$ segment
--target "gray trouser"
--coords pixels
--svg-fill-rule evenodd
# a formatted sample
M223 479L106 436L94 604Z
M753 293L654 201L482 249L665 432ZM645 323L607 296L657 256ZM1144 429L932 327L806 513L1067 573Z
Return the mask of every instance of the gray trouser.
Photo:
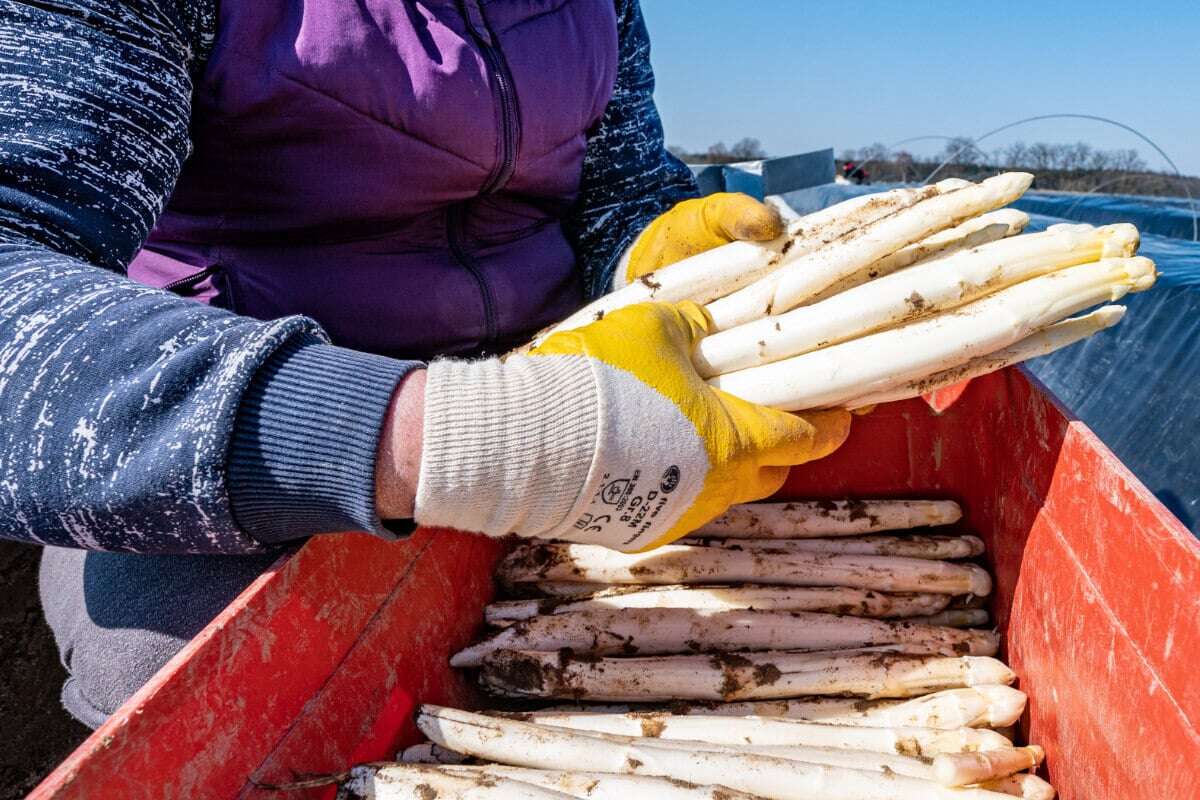
M62 704L71 714L93 728L98 726L279 556L278 552L250 556L134 555L46 547L40 566L40 591L43 608L69 675L62 690Z

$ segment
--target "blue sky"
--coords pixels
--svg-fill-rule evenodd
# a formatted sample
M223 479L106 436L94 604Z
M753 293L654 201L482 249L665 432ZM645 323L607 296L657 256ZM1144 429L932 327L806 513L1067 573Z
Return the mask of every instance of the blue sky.
M1200 175L1200 0L1083 1L1071 0L964 2L941 0L816 1L812 0L642 0L658 82L656 96L670 143L693 149L754 135L773 156L830 146L839 149L924 135L976 135L1022 117L1057 112L1085 113L1112 117L1138 128L1161 145L1184 172ZM1101 148L1136 148L1154 169L1166 166L1147 145L1116 129L1081 121L1049 121L1030 124L982 143L985 150L1013 141L1086 142ZM911 144L914 153L940 151L940 142Z

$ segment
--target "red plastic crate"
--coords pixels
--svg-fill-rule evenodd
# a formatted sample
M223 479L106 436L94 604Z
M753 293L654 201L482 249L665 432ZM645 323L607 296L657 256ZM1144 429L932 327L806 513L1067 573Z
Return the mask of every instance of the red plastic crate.
M1048 751L1044 772L1066 800L1152 800L1200 798L1200 689L1192 660L1200 651L1200 545L1080 422L1071 419L1026 374L1010 370L972 382L960 401L939 417L919 400L890 404L856 421L848 444L831 457L793 471L782 497L950 497L964 503L968 525L984 537L997 581L992 609L1004 635L1005 654L1031 699L1022 732ZM490 572L501 547L480 537L425 529L399 545L359 535L319 536L260 578L33 792L33 798L247 798L279 796L257 787L392 756L398 747L417 738L409 717L416 702L472 704L475 694L447 664L449 654L472 639L492 590ZM287 793L290 798L329 797L329 789Z

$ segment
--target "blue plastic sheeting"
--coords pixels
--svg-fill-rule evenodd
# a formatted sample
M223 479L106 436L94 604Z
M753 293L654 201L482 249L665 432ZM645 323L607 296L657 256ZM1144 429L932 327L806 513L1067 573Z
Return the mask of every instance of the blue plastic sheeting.
M1132 222L1145 234L1153 234L1193 241L1196 231L1192 210L1185 197L1181 200L1131 195L1107 195L1052 192L1029 192L1012 205L1027 212L1096 224L1116 222Z
M1121 302L1129 307L1126 317L1118 326L1046 357L1027 362L1027 368L1049 388L1069 410L1088 425L1169 509L1195 533L1200 534L1200 244L1164 235L1143 234L1140 253L1154 259L1163 277L1149 292L1126 296ZM828 184L782 195L798 213L808 213L854 196L889 187ZM1031 214L1030 232L1067 220L1059 217ZM1065 204L1075 210L1096 208L1097 197L1079 195ZM1096 217L1074 216L1070 221L1103 223L1136 220L1116 218L1098 211Z
M1077 416L1082 419L1193 533L1200 534L1200 329L1200 292L1194 287L1160 285L1148 292L1127 296L1122 302L1129 310L1118 326L1046 357L1028 362L1028 368Z

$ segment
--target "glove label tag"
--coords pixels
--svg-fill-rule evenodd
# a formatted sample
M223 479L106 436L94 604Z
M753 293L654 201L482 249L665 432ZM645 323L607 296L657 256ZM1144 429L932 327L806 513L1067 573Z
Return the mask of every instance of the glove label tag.
M679 486L683 475L677 465L672 465L660 474L657 488L643 487L643 470L636 467L628 477L614 477L610 471L600 477L600 486L594 493L585 511L574 521L573 528L588 535L590 540L599 540L622 547L628 547L636 543L650 530L671 499L667 496Z

